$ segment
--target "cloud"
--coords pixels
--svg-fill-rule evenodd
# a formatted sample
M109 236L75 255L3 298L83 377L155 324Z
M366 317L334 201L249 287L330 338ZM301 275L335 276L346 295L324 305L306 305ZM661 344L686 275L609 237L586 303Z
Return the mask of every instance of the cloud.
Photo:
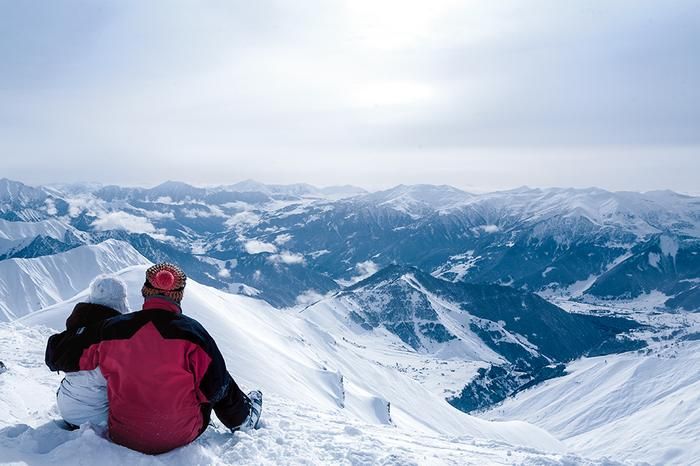
M379 270L379 266L371 260L357 263L355 267L356 270L360 276L369 276L375 273Z
M89 215L99 217L105 214L104 203L102 200L88 195L79 195L65 198L69 205L69 217L76 217L85 211Z
M182 213L188 218L200 218L223 217L227 216L218 208L207 207L207 209L187 208L182 209Z
M260 216L253 212L247 211L237 213L230 218L225 221L225 225L230 228L238 226L247 225L257 225L260 221Z
M297 296L296 301L297 305L306 306L317 302L324 298L325 296L315 290L310 289Z
M170 220L175 218L175 214L171 211L165 212L161 212L156 210L136 209L141 213L148 218L152 220Z
M47 214L53 216L57 214L58 212L57 207L56 209L55 202L50 198L46 198L45 203L46 210Z
M146 218L137 216L121 211L104 213L92 223L92 227L99 231L118 230L124 230L133 233L162 234L163 232L156 229L152 223Z
M244 243L244 247L245 251L249 254L270 253L277 253L277 247L273 244L264 242L257 240L249 240Z
M278 245L282 245L294 238L291 234L285 233L286 234L281 234L276 237L274 241L274 243Z
M350 286L358 282L367 278L375 273L379 270L379 266L371 260L360 262L355 265L356 275L347 280L335 280L339 285L345 287Z
M305 257L301 254L295 253L288 251L283 251L278 254L274 254L268 257L268 261L279 264L285 264L289 265L300 264L305 264Z

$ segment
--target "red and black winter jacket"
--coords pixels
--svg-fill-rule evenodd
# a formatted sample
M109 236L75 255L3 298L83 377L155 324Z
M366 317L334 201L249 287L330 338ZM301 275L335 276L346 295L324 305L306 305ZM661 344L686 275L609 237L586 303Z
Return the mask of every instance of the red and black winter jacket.
M197 321L182 314L178 305L164 298L154 297L146 300L143 310L114 317L92 325L62 332L49 338L46 353L46 363L51 370L69 372L99 368L107 381L109 408L109 435L114 442L135 450L151 454L163 453L191 442L207 428L212 407L223 424L230 428L239 427L249 414L250 402L227 371L224 360L213 339Z

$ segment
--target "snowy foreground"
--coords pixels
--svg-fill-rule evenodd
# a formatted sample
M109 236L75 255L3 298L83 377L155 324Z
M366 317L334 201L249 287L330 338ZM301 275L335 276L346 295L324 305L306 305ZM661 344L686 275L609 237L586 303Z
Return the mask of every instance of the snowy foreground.
M539 427L521 421L493 422L460 413L412 378L367 356L367 349L353 342L352 335L332 335L298 315L281 312L257 300L228 294L190 281L183 307L191 315L202 322L218 342L232 373L244 389L260 388L266 393L262 428L252 434L240 433L232 435L219 424L190 445L160 456L147 456L110 443L100 429L85 425L75 432L62 431L53 421L58 418L54 395L61 376L48 371L43 362L45 342L54 329L60 329L73 306L84 294L31 314L14 323L0 324L0 359L9 367L0 377L0 464L171 465L224 464L414 464L429 465L452 464L536 464L541 465L618 464L604 459L589 461L570 452L574 451ZM140 302L138 295L145 267L136 265L121 272L131 291L130 304L136 308Z
M602 451L616 458L624 458L632 462L645 462L662 465L675 464L683 465L700 464L700 346L700 341L663 342L642 351L587 359L576 361L567 368L568 376L552 379L507 401L483 415L490 419L522 419L533 423L556 435L571 449L585 455L595 456Z

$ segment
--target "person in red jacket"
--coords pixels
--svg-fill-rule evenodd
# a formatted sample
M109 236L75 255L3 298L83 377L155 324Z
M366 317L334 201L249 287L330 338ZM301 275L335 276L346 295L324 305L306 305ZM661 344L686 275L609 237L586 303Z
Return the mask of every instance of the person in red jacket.
M186 283L186 276L179 267L168 263L153 265L146 272L146 278L142 291L144 301L143 310L110 318L96 324L66 331L51 336L47 344L46 363L51 370L69 372L99 368L106 380L109 405L108 427L111 440L132 449L150 454L159 454L190 443L202 433L208 425L212 409L223 424L233 431L257 428L262 408L262 394L258 390L245 395L228 372L223 358L214 340L196 320L182 314L180 305Z

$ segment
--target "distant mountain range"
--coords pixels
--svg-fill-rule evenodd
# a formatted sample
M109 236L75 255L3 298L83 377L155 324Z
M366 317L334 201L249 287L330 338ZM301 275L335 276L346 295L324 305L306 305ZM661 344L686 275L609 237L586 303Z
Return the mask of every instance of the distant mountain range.
M581 356L613 353L642 348L649 339L649 320L639 314L700 312L700 199L667 191L644 193L610 192L599 189L519 189L476 195L449 186L405 185L373 193L351 186L319 188L304 184L267 185L250 180L226 186L201 188L172 180L152 188L142 188L80 184L33 187L5 179L0 183L0 313L7 321L65 299L85 286L98 270L115 271L129 265L166 261L178 263L195 281L227 291L262 299L276 307L296 309L324 326L342 326L361 338L379 339L402 354L425 355L439 366L455 359L474 362L473 372L449 377L451 388L442 392L452 404L465 411L480 410L543 380L563 374L564 364Z
M227 186L200 188L172 180L152 188L85 185L33 187L5 179L0 180L0 217L16 225L11 229L6 223L0 230L9 232L33 227L15 245L10 237L0 240L2 258L37 256L111 238L128 241L148 259L177 261L199 281L232 291L253 294L279 307L293 306L310 295L337 291L367 274L393 264L412 266L447 281L509 285L519 289L589 300L633 300L655 292L667 297L660 304L667 309L700 310L700 199L667 191L641 193L604 191L600 189L519 189L476 195L449 186L413 185L370 193L350 185L320 189L306 184L267 185L250 180ZM49 222L19 226L21 222Z

